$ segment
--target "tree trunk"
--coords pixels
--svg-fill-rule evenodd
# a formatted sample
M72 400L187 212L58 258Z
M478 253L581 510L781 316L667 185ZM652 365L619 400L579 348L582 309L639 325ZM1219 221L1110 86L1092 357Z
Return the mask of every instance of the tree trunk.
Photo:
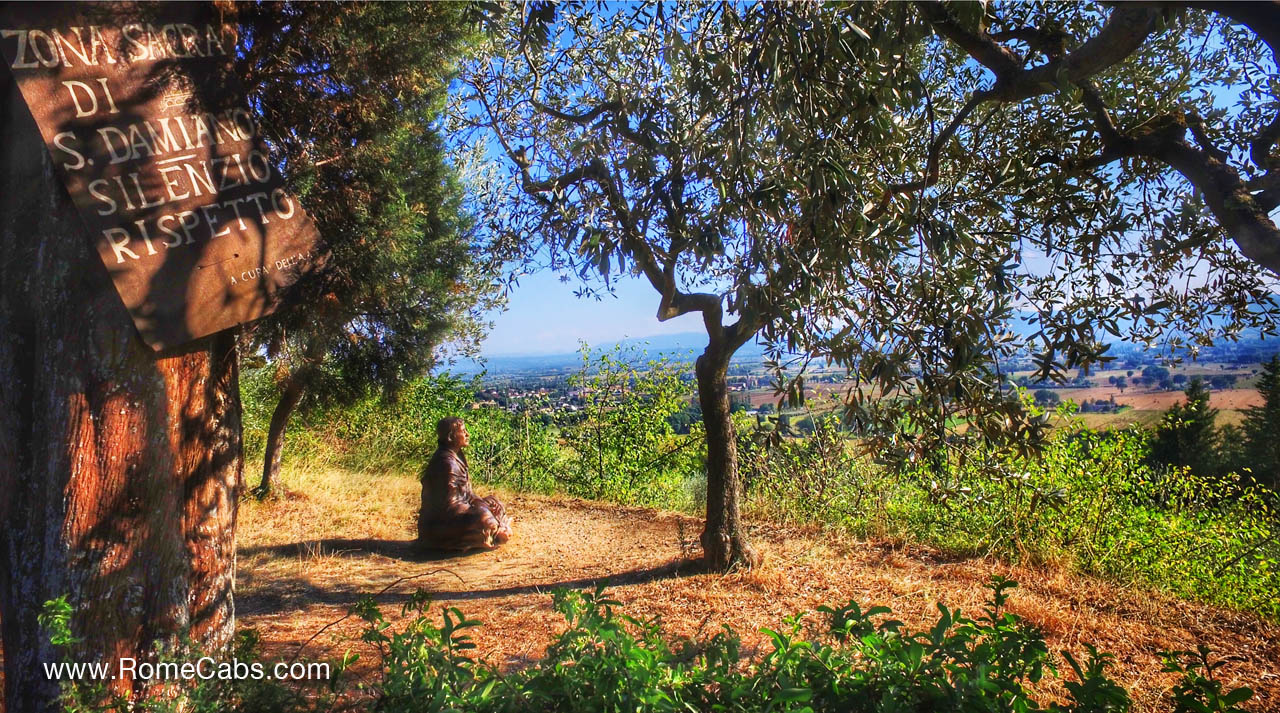
M259 498L264 498L270 495L276 483L281 464L284 440L289 419L305 393L305 380L297 375L291 375L273 413L266 443L262 480L258 487L254 490L254 495Z
M41 664L59 659L36 620L44 602L65 594L75 609L71 631L83 640L73 659L106 662L117 679L108 682L113 692L138 700L149 692L116 669L120 656L148 660L156 642L174 643L182 630L203 649L214 650L229 641L233 628L234 527L241 474L240 408L234 335L225 333L158 356L141 341L56 172L42 139L7 71L0 70L0 287L0 631L3 640L5 704L10 713L57 710L58 682L48 680Z
M725 571L744 566L750 567L759 563L759 556L746 540L740 514L741 485L739 479L735 433L732 423L726 376L731 352L708 345L707 350L697 359L695 370L698 383L698 395L706 430L707 456L707 488L706 521L701 540L707 567L714 570Z

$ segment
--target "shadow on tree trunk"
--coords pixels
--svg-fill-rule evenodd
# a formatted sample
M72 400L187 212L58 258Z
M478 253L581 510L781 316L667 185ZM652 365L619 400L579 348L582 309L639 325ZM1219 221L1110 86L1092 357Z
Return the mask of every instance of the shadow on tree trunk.
M110 662L126 656L148 661L157 643L176 644L181 632L207 651L227 644L233 631L234 528L241 477L241 423L234 335L226 332L159 356L142 342L53 167L50 155L7 71L0 75L0 136L0 335L0 606L7 711L58 711L58 683L47 678L41 665L69 655L78 661ZM56 652L36 620L44 602L64 595L73 606L72 631L83 640L75 652ZM110 682L112 692L137 701L150 693L146 683L122 677Z

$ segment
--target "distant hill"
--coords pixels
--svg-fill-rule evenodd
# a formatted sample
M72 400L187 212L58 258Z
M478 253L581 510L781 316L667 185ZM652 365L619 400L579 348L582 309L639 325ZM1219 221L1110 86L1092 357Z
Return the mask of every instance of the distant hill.
M449 371L458 374L473 374L485 370L491 375L535 372L548 374L575 370L581 366L581 357L576 351L556 354L506 354L487 357L484 364L473 362L461 362ZM707 336L697 331L625 339L598 345L590 345L593 351L611 350L617 346L627 349L634 348L642 351L651 358L665 357L674 361L693 361L706 346ZM764 353L762 345L751 342L740 348L734 358L734 362L759 361Z

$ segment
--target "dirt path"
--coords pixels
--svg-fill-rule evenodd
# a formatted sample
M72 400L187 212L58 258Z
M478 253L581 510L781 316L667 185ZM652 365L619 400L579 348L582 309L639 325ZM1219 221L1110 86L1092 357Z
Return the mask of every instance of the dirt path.
M379 598L388 617L399 616L400 606L419 586L433 593L438 606L452 604L485 624L474 634L480 655L501 666L517 666L539 657L563 624L551 608L550 591L556 587L588 587L603 581L631 615L661 615L670 634L683 635L717 631L722 623L738 629L746 647L761 645L760 626L776 627L785 615L851 599L893 607L895 616L917 627L933 622L937 600L973 613L983 601L985 581L996 572L1020 581L1009 608L1045 630L1052 650L1082 651L1085 642L1117 654L1114 676L1130 689L1138 711L1155 710L1174 679L1160 672L1159 650L1205 643L1232 660L1223 671L1232 685L1248 685L1258 692L1251 707L1259 711L1280 710L1280 628L1244 615L1039 569L1009 567L985 559L947 560L926 549L829 539L816 531L756 527L752 537L767 558L764 567L748 573L723 576L695 573L687 560L700 523L683 515L573 501L506 495L516 519L516 539L498 551L432 559L412 553L408 496L372 521L348 517L339 523L325 516L326 503L272 503L247 513L240 554L237 600L241 625L258 628L269 657L289 657L317 630L345 614L352 603L404 577L445 569L394 587ZM307 658L362 651L357 622L350 620L327 631L306 649ZM299 522L294 534L271 522ZM290 537L323 530L326 537Z

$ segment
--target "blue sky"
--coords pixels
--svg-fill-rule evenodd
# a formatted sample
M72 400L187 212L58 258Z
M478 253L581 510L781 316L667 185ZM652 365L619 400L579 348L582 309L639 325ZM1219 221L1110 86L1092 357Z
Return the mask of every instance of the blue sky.
M661 323L655 317L659 296L644 279L625 276L618 281L614 296L605 295L598 301L593 298L577 298L574 293L582 283L574 275L565 283L551 270L542 270L522 278L519 285L511 294L507 311L490 313L494 326L482 347L484 356L569 353L577 350L581 339L594 347L626 338L701 331L703 326L698 313L689 314Z

